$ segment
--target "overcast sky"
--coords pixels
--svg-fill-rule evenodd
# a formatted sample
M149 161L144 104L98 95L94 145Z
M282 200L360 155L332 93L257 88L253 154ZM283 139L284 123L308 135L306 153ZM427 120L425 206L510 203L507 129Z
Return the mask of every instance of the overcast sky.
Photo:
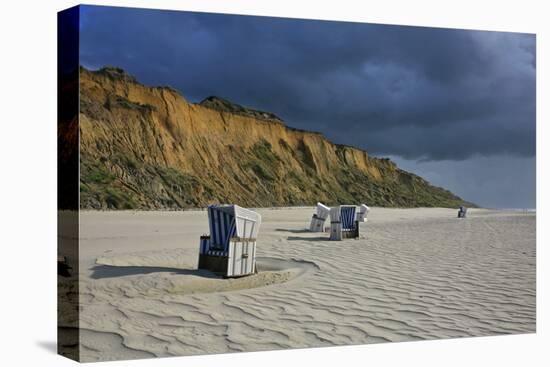
M147 85L169 85L177 89L192 103L211 95L217 95L242 105L275 113L290 126L322 132L330 141L365 148L372 156L390 157L403 168L423 176L433 184L447 188L465 199L487 207L512 208L535 208L535 35L526 34L307 20L120 8L83 6L81 10L80 64L92 69L108 65L121 67Z

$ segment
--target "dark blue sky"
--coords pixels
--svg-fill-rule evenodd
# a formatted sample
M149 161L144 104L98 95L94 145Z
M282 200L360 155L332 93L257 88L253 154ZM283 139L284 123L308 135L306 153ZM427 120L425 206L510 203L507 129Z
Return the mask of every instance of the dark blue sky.
M119 66L147 85L169 85L177 89L190 101L197 102L210 95L217 95L246 106L273 112L291 126L321 132L334 142L357 146L376 156L390 156L407 169L424 176L433 183L448 188L467 199L489 207L535 207L535 35L526 34L336 22L107 7L83 6L81 10L81 65L93 69L108 65Z

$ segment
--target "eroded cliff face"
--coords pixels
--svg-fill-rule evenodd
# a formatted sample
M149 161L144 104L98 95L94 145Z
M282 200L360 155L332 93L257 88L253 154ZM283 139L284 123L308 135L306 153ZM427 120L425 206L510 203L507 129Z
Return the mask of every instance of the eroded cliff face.
M82 208L151 209L202 207L212 203L234 203L247 207L312 205L319 201L329 204L346 203L404 207L425 206L455 207L464 201L446 190L432 186L420 177L399 169L391 160L369 157L367 152L351 147L333 144L320 134L289 128L274 114L244 108L213 96L198 104L189 103L176 90L166 87L146 87L118 68L106 68L93 72L80 68L80 157L81 165L80 200Z

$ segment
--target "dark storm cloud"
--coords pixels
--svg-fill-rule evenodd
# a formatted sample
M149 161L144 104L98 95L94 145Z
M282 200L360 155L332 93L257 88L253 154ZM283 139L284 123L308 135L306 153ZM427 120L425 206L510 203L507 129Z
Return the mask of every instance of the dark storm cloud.
M391 155L424 160L463 160L475 155L489 156L502 154L527 157L535 155L535 36L523 34L301 20L83 6L81 20L81 61L86 67L96 68L106 65L120 66L146 84L174 86L193 102L211 95L218 95L243 105L274 112L292 126L321 132L335 142L361 147L376 155Z

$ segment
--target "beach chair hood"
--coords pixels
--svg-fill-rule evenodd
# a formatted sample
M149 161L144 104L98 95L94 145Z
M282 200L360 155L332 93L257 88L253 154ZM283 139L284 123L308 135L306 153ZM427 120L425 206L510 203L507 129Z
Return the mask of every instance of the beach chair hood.
M323 218L323 219L327 218L330 212L330 207L327 206L319 202L317 204L316 213L318 218Z
M261 218L260 214L236 205L212 205L208 207L209 224L212 241L211 242L211 247L227 250L231 238L236 237L243 239L255 239L258 234L261 222Z
M258 234L261 222L261 215L253 211L234 205L234 209L236 220L236 236L240 238L252 239L256 239Z

